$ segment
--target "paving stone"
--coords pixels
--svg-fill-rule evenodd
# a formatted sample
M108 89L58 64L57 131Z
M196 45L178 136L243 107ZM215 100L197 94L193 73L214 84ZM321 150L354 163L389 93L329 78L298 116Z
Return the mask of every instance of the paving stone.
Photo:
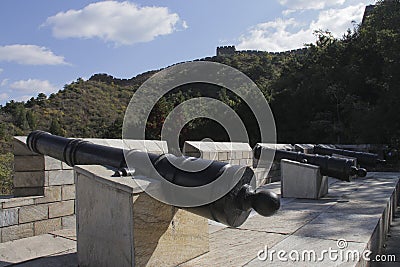
M209 220L208 222L209 232L210 234L218 231L223 229L227 227L226 225L219 223Z
M67 200L69 201L65 201L53 203L49 204L49 218L59 217L64 216L66 216L74 214L74 200Z
M20 208L19 211L19 223L34 222L32 221L44 220L48 218L48 205L46 204L39 204L41 205L25 206Z
M21 224L2 228L2 242L6 242L19 239L24 238L30 237L34 235L33 227L33 223L28 223L26 224ZM2 255L0 253L0 259ZM1 243L0 246L1 248Z
M350 214L346 213L338 213L334 212L330 213L323 213L294 233L294 235L299 236L312 237L324 239L331 239L335 240L342 239L346 239L347 241L362 242L369 243L371 236L378 224L381 216L379 215Z
M53 218L55 219L51 219L40 221L34 222L34 233L35 235L39 235L49 233L56 230L60 230L62 227L61 222L61 218Z
M52 231L50 234L57 236L63 237L66 238L73 240L77 240L76 235L76 229L74 228L70 228L72 229L64 229Z
M256 257L244 266L248 267L257 266L354 266L358 265L363 266L362 263L366 265L366 261L362 259L363 252L367 247L367 243L347 242L348 247L342 250L338 248L337 240L329 240L305 237L294 236L290 236L273 246L266 246L260 249L260 258ZM332 251L338 251L330 257L328 251ZM353 256L353 252L358 256ZM357 261L361 258L361 262Z
M7 209L1 209L0 212L0 227L4 227L13 225L18 224L18 208L11 208Z
M78 265L78 259L76 251L76 249L72 249L63 252L39 258L25 262L16 265L14 266L23 267L77 267Z
M274 216L266 217L261 216L257 214L249 220L248 220L242 225L238 228L242 229L274 233L285 234L292 234L297 230L304 226L304 224L312 220L317 217L321 213L317 212L313 212L305 210L303 211L289 211L279 210Z
M75 241L60 237L56 237L49 234L37 236L31 237L30 236L29 240L23 239L13 241L0 244L0 266L6 266L12 263L17 263L26 261L37 258L56 254L57 253L74 250L76 247L76 243Z
M181 266L242 266L257 256L257 252L265 246L271 247L286 237L287 236L278 234L236 229L228 228L224 229L210 234L210 252L204 254L194 259L180 265Z

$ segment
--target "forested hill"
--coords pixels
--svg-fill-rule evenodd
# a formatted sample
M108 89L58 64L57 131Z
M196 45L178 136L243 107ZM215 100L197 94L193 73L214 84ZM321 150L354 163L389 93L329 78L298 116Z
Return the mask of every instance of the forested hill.
M379 3L363 24L350 31L340 39L333 38L329 32L321 31L316 32L317 42L306 46L307 50L302 53L271 54L266 52L252 53L237 53L230 55L200 59L227 64L245 73L258 85L270 103L276 120L278 141L289 143L300 142L327 143L390 143L396 146L399 142L400 130L400 30L400 4L398 0L388 4ZM58 92L48 96L40 94L26 102L10 102L0 108L0 131L1 153L9 150L11 137L15 135L24 135L32 130L39 129L66 136L87 137L116 138L120 137L123 118L126 107L135 90L157 71L150 71L129 79L118 79L106 74L96 74L86 81L79 78ZM162 98L156 106L148 121L148 138L158 138L160 126L168 112L180 103L205 91L216 90L214 96L227 103L246 119L246 109L238 98L222 90L198 87L194 88L180 88ZM212 132L216 135L215 140L224 140L226 133L211 121L200 119L186 126L182 134L183 139L189 135L194 139ZM250 121L246 126L252 132L258 132ZM257 134L250 138L252 142L257 142Z

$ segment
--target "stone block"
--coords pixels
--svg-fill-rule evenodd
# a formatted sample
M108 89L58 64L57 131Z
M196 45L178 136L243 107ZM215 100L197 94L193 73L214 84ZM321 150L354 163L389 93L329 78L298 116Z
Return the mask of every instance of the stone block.
M314 145L312 144L295 144L294 146L295 150L300 152L303 153L308 154L312 154L314 150Z
M65 229L72 229L76 228L76 215L72 215L70 216L66 216L61 218L62 220L62 228Z
M11 198L2 200L2 207L3 209L7 209L17 207L25 206L34 204L34 199L37 197L15 197Z
M68 200L75 199L75 185L63 185L62 188L62 200Z
M62 168L64 170L70 170L74 168L72 167L67 164L63 162L61 162Z
M61 185L68 184L74 184L74 174L72 169L70 170L60 170L46 171L46 174L48 177L49 186Z
M238 160L242 159L243 157L243 152L241 151L233 151L232 156L233 159Z
M74 214L74 200L68 200L70 201L65 201L53 203L49 204L49 218L59 217L66 216Z
M240 165L240 160L234 159L235 160L230 160L230 164L235 165Z
M19 211L19 223L33 222L34 221L44 220L48 218L48 205L44 204L40 204L42 205L37 205L21 207Z
M239 165L247 166L251 166L252 164L251 160L249 159L240 159L239 162L240 164Z
M19 197L36 196L42 196L44 193L44 188L42 187L23 187L19 188L14 188L13 192L15 197Z
M45 170L61 170L62 168L62 166L61 161L48 156L44 156L45 164Z
M26 142L26 136L15 136L13 140L13 152L15 156L34 156L39 155L33 152L27 147Z
M6 242L15 240L34 236L33 225L33 223L29 223L25 224L21 224L8 227L2 228L2 242Z
M283 159L281 162L281 187L282 197L305 198L318 199L328 193L328 178L320 174L320 170L318 166L311 165Z
M252 157L252 152L250 151L242 151L242 158L247 159L253 158Z
M48 187L45 187L44 190L44 196L40 198L35 199L35 203L37 204L46 203L52 202L61 201L61 186L52 186Z
M15 172L34 171L43 171L45 167L44 158L44 156L40 155L36 155L38 156L14 156L14 170Z
M8 209L1 209L0 212L0 227L4 227L13 225L18 224L18 208L12 208Z
M218 160L221 161L228 160L228 152L218 152Z
M44 171L33 171L29 172L15 172L14 174L13 181L14 187L43 187L44 185L44 179L45 175Z
M39 235L49 233L56 230L60 230L62 228L61 219L62 218L56 218L52 219L34 222L34 235Z
M137 149L142 151L146 151L152 153L160 154L164 153L168 153L168 147L166 142L164 141L150 140L132 140L126 139L122 141L124 142L124 148L129 149Z
M74 166L78 177L76 189L77 219L78 257L80 266L112 265L119 266L176 266L208 251L208 227L206 219L157 201L149 196L130 178L112 178L113 171L101 166Z

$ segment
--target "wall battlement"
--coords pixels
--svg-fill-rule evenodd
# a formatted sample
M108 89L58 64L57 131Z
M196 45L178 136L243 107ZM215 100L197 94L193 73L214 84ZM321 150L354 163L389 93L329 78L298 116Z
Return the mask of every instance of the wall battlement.
M216 52L216 56L227 56L235 54L252 54L256 55L265 54L276 55L291 54L289 53L296 54L301 54L306 52L308 48L301 48L278 52L271 52L259 50L236 50L236 47L233 45L229 46L221 46L217 47Z

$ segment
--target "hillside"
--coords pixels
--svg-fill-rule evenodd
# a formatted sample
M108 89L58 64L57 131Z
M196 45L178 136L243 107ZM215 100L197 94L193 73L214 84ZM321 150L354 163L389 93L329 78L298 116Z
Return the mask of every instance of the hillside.
M259 53L236 53L232 55L210 57L203 60L223 63L238 69L250 77L259 87L269 102L276 120L278 142L287 143L384 143L398 147L400 142L400 31L400 4L398 0L387 4L379 3L362 25L350 30L340 39L333 38L329 32L316 31L317 42L306 46L304 53L285 53L281 54ZM10 142L13 135L24 135L33 130L39 129L66 136L110 138L119 138L125 109L131 97L137 88L156 71L150 71L129 79L118 79L106 74L96 74L86 81L78 78L76 82L66 85L57 93L47 96L41 94L25 103L12 101L0 108L0 155L11 151ZM253 145L258 139L258 130L246 106L239 99L220 88L210 88L201 84L194 86L184 86L163 97L156 106L147 123L147 138L156 139L160 137L160 128L167 114L177 105L190 98L200 95L206 95L220 99L237 111L245 122ZM200 139L213 133L213 140L226 140L227 136L223 129L211 121L199 119L185 126L181 134L181 142L187 139ZM0 164L0 178L9 176L10 155Z

